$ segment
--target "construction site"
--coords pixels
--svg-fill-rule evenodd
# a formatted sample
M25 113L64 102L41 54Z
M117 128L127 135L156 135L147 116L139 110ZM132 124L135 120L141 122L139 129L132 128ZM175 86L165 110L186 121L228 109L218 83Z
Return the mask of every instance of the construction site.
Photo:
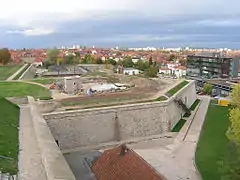
M86 74L83 76L77 76L65 77L57 79L53 82L49 84L44 85L51 90L51 95L55 102L59 103L59 108L57 111L77 109L96 107L100 107L110 105L119 105L145 101L151 101L162 96L161 100L167 99L164 95L167 91L181 82L181 80L169 79L150 79L142 77L117 74L105 71L106 72L98 72Z

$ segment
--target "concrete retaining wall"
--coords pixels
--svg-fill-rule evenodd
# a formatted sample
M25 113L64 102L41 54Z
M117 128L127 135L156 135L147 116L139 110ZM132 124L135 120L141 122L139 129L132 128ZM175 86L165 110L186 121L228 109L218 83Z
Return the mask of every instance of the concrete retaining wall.
M28 97L28 101L30 105L30 110L32 118L34 132L36 136L36 140L41 156L42 163L48 180L75 180L75 178L66 161L55 141L50 131L46 122L40 114L34 99L32 97Z
M45 114L44 117L50 128L54 137L59 143L61 149L66 150L83 147L100 145L103 143L107 143L117 141L129 141L161 134L170 131L181 118L184 113L180 107L174 102L175 97L184 100L189 108L196 99L195 82L191 82L179 92L167 101L163 102L157 102L137 104L100 108L54 113Z
M53 100L38 100L35 102L38 108L38 111L41 113L48 113L52 112L58 108L62 106L61 105L60 103Z

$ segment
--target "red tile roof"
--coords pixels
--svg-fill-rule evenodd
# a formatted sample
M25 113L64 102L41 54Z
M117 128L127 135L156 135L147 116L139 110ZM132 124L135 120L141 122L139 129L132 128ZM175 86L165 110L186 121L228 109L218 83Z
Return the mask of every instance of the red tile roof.
M159 70L171 70L168 68L159 68Z
M128 149L123 156L122 153L121 155L122 149L121 145L119 147L105 151L99 159L95 162L91 168L97 179L98 180L163 180L163 178L146 162L136 153L132 150Z

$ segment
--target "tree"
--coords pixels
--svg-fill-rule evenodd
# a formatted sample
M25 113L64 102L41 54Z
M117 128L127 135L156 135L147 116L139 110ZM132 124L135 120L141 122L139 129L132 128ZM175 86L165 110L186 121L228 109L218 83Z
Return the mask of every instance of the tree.
M240 83L234 86L233 87L231 95L232 100L231 101L231 105L233 105L235 107L239 107L240 109Z
M103 64L103 62L101 58L99 56L96 60L96 63L99 64Z
M208 83L205 83L203 87L203 92L208 93L206 94L211 94L212 92L212 88L213 90L212 84Z
M63 63L63 58L57 58L57 65L62 65Z
M55 64L59 53L59 50L57 49L50 49L52 50L48 50L47 53L47 60L51 62L55 62Z
M227 136L230 140L232 142L238 146L239 148L240 146L240 111L240 101L239 103L240 97L240 84L238 84L234 86L231 94L232 102L231 101L232 108L229 113L230 126L229 127L227 132Z
M235 107L230 110L229 115L230 125L227 132L227 136L230 140L232 142L238 146L239 148L240 146L240 133L239 135L240 129L240 109L239 107Z
M171 54L169 58L169 61L174 61L176 58L175 54Z
M117 63L115 60L111 59L107 59L106 62L106 64L110 64L114 66L118 64Z
M156 67L152 66L150 66L149 69L148 68L145 72L148 77L156 77L158 73L158 69Z
M136 68L142 71L146 71L149 67L149 62L140 60L136 63L135 67L136 65Z
M72 55L68 55L64 57L64 64L73 64L74 60L74 56Z
M122 54L119 50L116 54L117 56L121 56Z
M149 59L149 64L150 66L153 65L152 55Z
M131 57L129 56L128 56L122 61L124 62L122 62L124 67L127 68L135 66L134 65L134 64Z
M4 48L2 49L0 49L0 64L1 64L5 65L11 61L11 55L8 49Z

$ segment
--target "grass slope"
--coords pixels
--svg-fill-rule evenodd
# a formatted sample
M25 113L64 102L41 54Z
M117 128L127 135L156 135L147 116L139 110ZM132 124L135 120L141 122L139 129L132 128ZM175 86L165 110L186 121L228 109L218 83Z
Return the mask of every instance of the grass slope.
M0 82L0 96L5 97L19 97L32 96L36 98L45 97L50 97L50 95L49 90L45 88L34 84L30 84L22 82Z
M196 163L203 178L203 180L220 180L226 176L226 172L229 173L234 166L236 166L234 162L236 158L231 154L230 149L230 142L226 136L226 132L228 128L229 124L228 114L229 108L225 107L216 106L213 102L210 103L206 117L205 121L199 141L197 148L196 155ZM227 179L235 180L231 178L227 178ZM231 168L231 164L234 164ZM237 165L240 166L240 164Z
M7 159L0 158L0 171L5 172L11 173L12 174L16 174L17 172L17 167L18 147L18 126L19 112L19 108L15 105L4 99L5 98L0 98L0 150L0 154L1 156L5 156L13 158L9 160Z
M10 65L8 66L0 66L0 79L1 81L5 80L17 71L22 65Z
M176 125L174 127L171 132L180 132L181 129L184 125L186 121L185 119L180 119Z
M196 99L194 103L191 105L190 110L193 111L194 111L196 107L197 107L200 102L200 99Z
M168 91L167 94L167 95L172 96L185 86L189 83L188 81L184 81L182 82L173 88Z
M21 70L13 79L14 80L18 80L25 71L29 68L31 64L29 62L26 67Z
M48 84L51 84L55 82L57 80L50 78L39 78L37 79L33 79L30 81L38 83L45 85Z

